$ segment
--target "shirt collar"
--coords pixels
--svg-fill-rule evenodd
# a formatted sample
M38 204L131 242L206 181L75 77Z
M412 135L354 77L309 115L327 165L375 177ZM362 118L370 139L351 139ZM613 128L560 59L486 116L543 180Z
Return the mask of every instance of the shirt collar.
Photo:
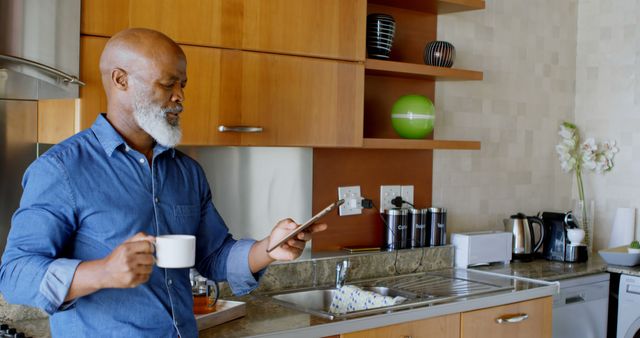
M122 136L117 132L106 118L104 113L100 113L91 128L107 155L111 156L115 150L120 146L128 147L128 146ZM164 146L156 143L153 150L154 157L158 156L166 151L170 152L172 158L175 157L175 149Z

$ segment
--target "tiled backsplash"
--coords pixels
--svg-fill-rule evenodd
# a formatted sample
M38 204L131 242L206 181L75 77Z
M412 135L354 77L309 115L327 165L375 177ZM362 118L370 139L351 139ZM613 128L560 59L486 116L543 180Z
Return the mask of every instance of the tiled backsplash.
M583 134L600 140L607 139L615 139L620 150L614 160L615 167L603 176L592 173L583 175L587 197L594 199L596 204L595 239L594 248L607 248L616 209L620 207L629 207L640 208L640 180L637 179L640 172L640 93L640 27L637 23L640 19L640 1L598 0L580 0L578 14L577 63L576 76L575 119ZM640 232L636 229L636 239Z
M573 119L574 112L577 20L577 1L573 0L487 0L485 10L442 15L438 16L438 39L449 41L456 47L457 55L454 67L484 71L484 81L437 81L436 86L436 111L435 136L439 139L461 139L480 140L482 149L478 151L435 151L433 174L433 205L448 207L448 232L502 229L502 219L515 212L534 214L541 210L565 210L570 206L571 192L571 175L562 173L554 148L559 139L557 132L560 121Z
M583 175L587 197L595 200L594 249L607 248L616 207L640 207L640 181L635 179L640 168L640 155L634 155L634 149L640 148L640 117L637 113L640 107L640 29L637 24L640 17L640 2L611 0L541 0L533 2L526 0L486 0L486 10L438 16L438 38L452 42L458 51L454 67L484 70L484 80L480 82L438 82L436 86L436 134L438 138L473 139L482 141L482 150L478 152L436 151L434 157L433 202L450 208L449 221L452 232L500 227L500 219L516 211L535 213L540 210L566 210L571 207L571 198L577 195L573 175L561 173L554 147L558 141L557 130L561 120L575 121L585 135L599 140L615 139L620 150L615 159L615 168L604 176L591 173Z

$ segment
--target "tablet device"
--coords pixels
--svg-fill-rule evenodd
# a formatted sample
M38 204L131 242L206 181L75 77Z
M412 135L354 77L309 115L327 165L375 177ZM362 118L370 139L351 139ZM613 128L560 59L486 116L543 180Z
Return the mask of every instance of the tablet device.
M270 252L281 245L285 243L289 240L308 227L316 222L321 218L330 212L344 203L344 199L341 199L331 204L308 220L308 221L300 225L294 229L285 237L277 243L271 247L267 249L267 252Z

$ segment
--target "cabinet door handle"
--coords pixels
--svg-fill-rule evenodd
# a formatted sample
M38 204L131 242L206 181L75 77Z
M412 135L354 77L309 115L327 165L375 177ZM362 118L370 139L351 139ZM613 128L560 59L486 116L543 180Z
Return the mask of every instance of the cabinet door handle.
M529 318L528 314L522 313L519 314L511 315L507 315L500 317L495 320L498 324L503 324L516 323L521 322Z
M219 132L228 132L249 133L259 133L263 131L263 127L245 126L228 126L220 125L218 128Z

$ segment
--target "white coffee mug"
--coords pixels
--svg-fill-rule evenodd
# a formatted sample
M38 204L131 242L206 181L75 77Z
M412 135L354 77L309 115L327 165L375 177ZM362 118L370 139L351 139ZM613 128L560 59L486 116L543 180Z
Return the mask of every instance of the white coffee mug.
M195 236L189 235L164 235L156 237L155 248L156 263L158 267L167 268L186 268L193 267L195 263L195 248L196 240Z

